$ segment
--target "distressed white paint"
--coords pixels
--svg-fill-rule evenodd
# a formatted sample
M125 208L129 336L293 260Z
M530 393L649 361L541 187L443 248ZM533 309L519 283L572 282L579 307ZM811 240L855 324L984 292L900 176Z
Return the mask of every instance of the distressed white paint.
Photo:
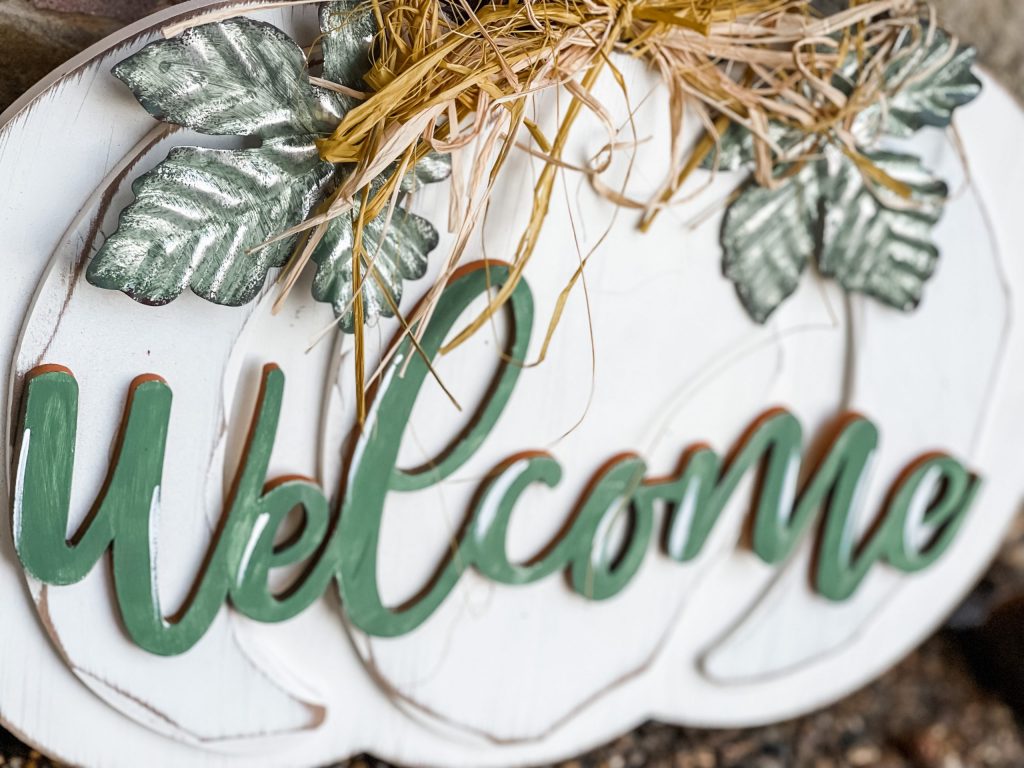
M284 626L257 625L225 609L197 648L176 660L150 657L128 643L117 624L104 567L73 588L26 587L5 526L0 526L0 595L4 596L0 713L6 725L48 753L85 765L312 765L365 750L408 764L525 765L576 753L650 717L692 725L726 726L774 721L820 706L865 683L900 658L953 608L984 567L1019 504L1024 406L1015 396L1024 380L1024 339L1012 319L1019 310L1024 226L1016 209L1024 180L1024 159L1006 155L1024 129L1020 110L992 84L960 121L974 182L955 198L939 231L945 257L920 311L909 318L856 298L845 310L841 293L811 278L766 329L752 326L720 272L716 219L690 231L685 220L735 185L737 178L718 178L698 204L667 213L644 238L621 212L587 271L596 353L592 366L584 298L573 296L544 366L525 371L497 431L478 454L441 487L390 500L382 532L381 592L396 603L414 592L445 551L478 482L497 462L526 449L548 449L564 466L562 485L525 493L510 528L510 554L526 558L557 532L591 475L614 453L636 450L657 474L672 471L683 449L698 440L726 449L760 411L781 404L795 411L811 436L844 408L860 410L881 425L883 439L864 498L872 510L899 469L926 450L948 449L988 478L977 508L955 547L933 570L909 580L879 568L854 600L836 607L807 590L808 545L780 570L769 569L737 545L747 506L738 501L726 511L698 561L681 567L653 550L628 590L605 604L583 602L557 577L529 587L506 589L468 573L437 615L410 637L376 641L346 627L335 594ZM142 372L166 377L175 396L164 481L158 503L160 596L170 606L181 600L202 556L240 451L262 364L276 361L288 376L281 430L272 461L272 473L311 475L334 494L343 470L338 456L353 415L350 360L338 342L305 347L331 316L300 287L281 316L270 316L271 293L244 310L213 307L189 295L158 310L85 285L73 267L100 202L95 190L114 182L117 191L100 229L111 232L131 178L195 135L152 136L153 123L108 72L113 63L154 36L148 22L68 66L7 113L0 135L0 221L6 270L0 313L0 360L10 368L6 432L22 375L39 361L69 365L79 379L82 403L73 515L79 520L100 485L128 383ZM577 239L585 252L613 218L610 208L568 176L527 276L538 306L532 357L562 287L578 264ZM506 169L476 254L505 259L523 223L532 184L528 158L516 158ZM437 387L425 386L400 458L409 467L436 453L465 422ZM485 390L503 331L500 325L438 363L440 374L469 412ZM668 117L658 94L644 102L636 122L654 138L640 146L632 190L641 195L661 179ZM963 176L952 147L937 133L913 142L957 189ZM313 6L260 13L303 40L314 36ZM580 162L608 139L598 120L582 121L567 159ZM447 219L444 188L425 189L416 204L437 223ZM623 67L636 104L655 81L628 62ZM608 81L601 96L610 109L625 114L616 85ZM201 3L164 12L161 24L190 15ZM552 124L551 102L542 102L540 124ZM135 153L139 162L120 182L115 179ZM369 335L382 346L392 328ZM412 284L407 306L427 286Z

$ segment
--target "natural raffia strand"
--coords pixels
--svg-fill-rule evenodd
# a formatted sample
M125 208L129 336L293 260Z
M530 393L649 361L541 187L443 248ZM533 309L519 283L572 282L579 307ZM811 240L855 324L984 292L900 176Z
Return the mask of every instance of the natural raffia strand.
M449 351L477 331L510 297L536 247L573 123L584 109L591 111L608 127L609 141L601 161L588 171L597 191L617 203L627 198L601 185L597 177L623 142L617 141L610 117L591 92L600 74L607 70L626 91L612 54L642 58L662 76L670 103L672 146L668 172L654 198L641 204L640 229L646 229L715 146L722 131L731 123L743 124L755 136L756 179L764 186L774 185L780 164L792 165L819 149L814 137L825 137L841 146L872 184L906 196L910 193L859 153L852 135L853 121L865 108L887 98L885 73L895 59L913 55L933 29L931 4L920 0L661 0L518 0L474 6L470 0L369 0L379 28L366 81L372 90L318 146L324 160L354 164L354 171L315 217L275 239L303 232L302 244L282 276L284 295L292 287L324 232L326 222L362 202L355 226L353 258L355 337L359 392L364 390L361 280L375 279L374 256L360 245L363 224L398 203L400 173L431 151L471 150L459 163L470 172L454 182L451 223L456 243L427 298L409 318L395 311L409 334L421 333L444 284L456 268L502 164L528 133L534 145L528 150L543 160L529 220L511 259L511 279L495 292L488 307L446 346ZM572 97L553 136L546 136L526 116L529 96L549 88L564 88ZM768 128L773 122L800 128L809 138L792 157L773 142ZM706 135L695 147L683 143L683 125L688 114L701 121ZM372 197L367 191L370 181L395 162L399 169ZM557 324L563 300L549 326L548 340ZM582 265L563 297L582 274ZM840 9L824 13L827 4Z

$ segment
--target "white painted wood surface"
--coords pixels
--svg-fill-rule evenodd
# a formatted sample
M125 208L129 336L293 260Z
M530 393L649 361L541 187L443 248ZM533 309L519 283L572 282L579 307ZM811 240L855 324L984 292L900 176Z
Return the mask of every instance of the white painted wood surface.
M536 355L559 290L611 220L611 233L586 272L596 354L582 294L572 298L545 364L524 372L508 408L483 449L442 487L390 499L382 531L381 590L393 604L414 593L444 553L479 479L498 462L525 449L548 449L564 467L564 480L556 489L529 491L514 514L511 554L531 554L556 532L594 472L617 452L637 451L656 474L669 472L687 445L704 440L724 451L764 409L782 404L800 417L810 438L843 410L856 409L880 424L883 439L866 508L873 510L898 471L926 450L946 449L986 477L986 488L956 545L934 569L911 579L879 567L854 599L837 607L808 590L806 546L783 569L769 569L736 544L747 507L740 498L727 510L700 560L682 567L652 549L639 574L620 596L606 603L586 603L556 577L529 587L499 587L470 572L428 624L403 639L370 639L347 625L334 593L290 623L257 626L225 608L209 634L188 655L155 658L132 646L117 623L105 565L74 587L46 588L25 581L5 526L0 526L0 589L6 613L0 629L0 720L46 753L84 765L313 765L366 750L403 763L477 766L539 763L583 751L648 718L702 726L750 725L786 718L829 703L883 672L935 628L981 574L1021 502L1020 459L1024 442L1024 343L1019 325L1024 223L1018 213L1024 158L1013 150L1024 126L1020 109L992 82L984 96L958 119L973 177L968 184L950 141L935 131L913 143L958 191L938 232L945 257L918 314L904 316L810 278L767 328L752 326L720 272L719 215L693 229L689 219L727 194L740 178L721 175L697 202L662 217L646 237L570 175L565 178L527 278L539 308L531 353ZM162 13L70 63L0 118L0 253L6 268L0 305L0 360L8 366L6 433L23 373L40 362L67 364L79 379L82 402L72 515L82 516L101 482L128 383L149 371L167 378L175 395L159 529L160 597L172 605L183 598L220 510L226 480L234 469L261 365L277 361L287 376L284 412L271 474L308 474L332 491L339 486L341 441L354 416L349 359L335 340L305 349L331 316L300 288L277 318L269 314L270 293L246 309L217 308L188 295L158 310L88 286L77 269L94 233L111 232L131 180L176 144L221 142L178 131L165 136L108 71L113 64L154 37L157 28L203 8L199 2ZM507 165L490 217L470 253L505 259L524 221L532 180L529 158ZM401 457L410 466L437 452L464 422L434 385L422 391ZM477 401L495 364L495 338L487 331L438 365L443 379L467 406ZM637 113L642 139L630 188L640 196L660 180L668 118L656 93ZM258 14L305 42L316 34L313 5ZM607 141L602 125L582 120L567 158L578 163ZM447 191L439 184L421 193L416 209L441 225L446 219ZM623 63L635 105L656 83L638 64ZM626 114L616 86L606 81L601 96L613 111ZM555 114L550 101L539 105L542 124ZM407 307L428 283L411 284Z

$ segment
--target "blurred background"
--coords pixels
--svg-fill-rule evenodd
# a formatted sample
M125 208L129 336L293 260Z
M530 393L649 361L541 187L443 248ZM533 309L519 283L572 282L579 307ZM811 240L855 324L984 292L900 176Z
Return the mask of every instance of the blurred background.
M999 561L940 633L880 681L826 711L782 725L743 731L706 732L649 724L595 752L562 764L563 768L632 768L642 766L663 768L1024 768L1024 598L1024 540L1024 519L1009 538ZM0 0L0 112L57 65L119 28L169 4L168 0ZM979 48L981 61L1024 102L1024 0L934 0L945 26ZM0 730L0 766L48 766L50 762ZM367 756L342 764L348 768L386 765Z

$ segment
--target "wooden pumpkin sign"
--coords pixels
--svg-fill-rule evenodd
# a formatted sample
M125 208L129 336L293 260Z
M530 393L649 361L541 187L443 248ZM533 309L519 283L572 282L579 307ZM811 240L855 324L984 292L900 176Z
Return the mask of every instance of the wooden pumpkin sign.
M708 728L775 722L826 705L870 681L931 633L979 578L1021 502L1024 357L1021 318L1024 161L1013 154L1024 117L999 86L971 75L972 53L933 29L890 65L901 85L832 145L818 140L763 184L751 179L767 138L782 152L804 142L781 122L753 138L740 123L710 135L694 111L680 130L665 83L640 60L613 53L615 66L568 92L587 106L561 145L538 149L571 107L554 91L539 92L499 174L476 162L508 139L499 130L475 133L476 153L437 141L422 152L386 154L404 127L378 136L377 153L353 158L326 139L388 86L366 64L368 43L379 31L370 5L187 4L162 13L73 61L9 110L0 124L0 227L5 267L0 312L9 525L2 526L0 716L5 726L49 754L83 765L315 765L365 751L402 763L438 765L529 765L573 755L649 718ZM634 200L659 196L667 158L704 143L676 197L638 232ZM515 251L542 189L549 207L527 264ZM459 196L473 177L490 187L486 207ZM367 193L353 194L352 167L377 174ZM454 114L437 111L408 130L414 139ZM959 143L946 129L956 108ZM380 188L394 203L373 208ZM315 237L302 223L320 215Z

